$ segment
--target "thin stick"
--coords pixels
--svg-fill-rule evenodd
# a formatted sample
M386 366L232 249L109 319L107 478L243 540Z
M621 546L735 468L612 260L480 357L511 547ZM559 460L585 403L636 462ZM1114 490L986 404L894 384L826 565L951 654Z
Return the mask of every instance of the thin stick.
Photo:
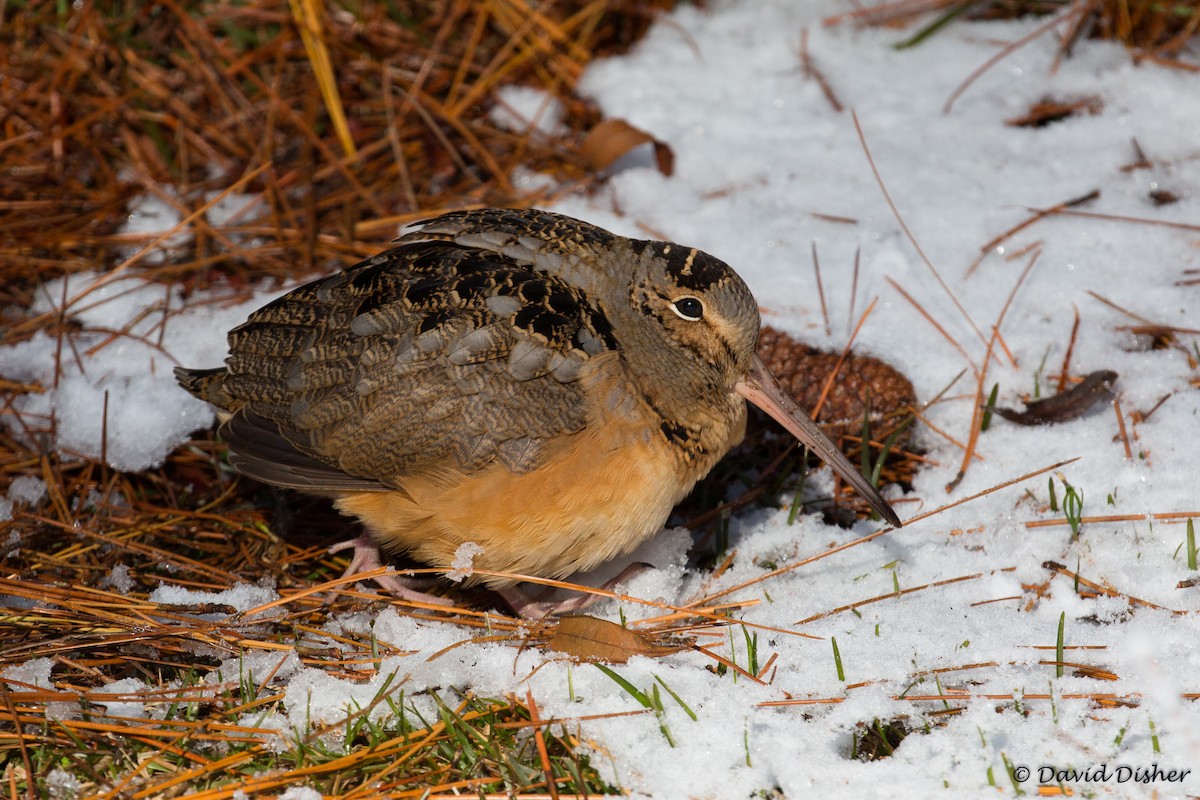
M847 329L849 333L849 327L854 317L855 304L856 300L860 266L861 244L856 249L853 265L852 280L849 302L849 311L847 319Z
M1142 695L1138 693L1119 695L1115 693L1084 693L1021 693L1021 701L1037 700L1058 701L1070 699L1090 700L1099 703L1103 701L1135 707ZM1013 699L1013 693L974 693L946 690L941 694L919 695L896 695L891 698L896 701L923 702L963 702L979 699L1007 701L1011 703ZM792 699L759 702L758 707L780 707L802 705L835 705L844 702L847 697L834 697ZM1200 697L1200 693L1188 693L1179 695L1184 699L1194 699Z
M866 141L865 136L856 112L852 112L856 131L873 174L889 207L906 236L935 279L983 343L987 345L987 340L961 303L921 247L911 232L892 199L882 179Z
M894 280L889 275L884 278L918 311L918 313L928 322L966 359L972 371L978 374L978 369L965 350L917 301Z
M878 25L897 19L937 10L952 4L955 0L895 0L897 1L868 7L859 7L852 11L830 16L823 19L822 24L827 27L838 25L845 21L856 21L868 25Z
M855 225L859 222L857 219L811 211L810 214L813 218L828 222L839 224Z
M980 254L964 273L964 277L970 277L990 252L1017 233L1031 226L1042 219L1063 209L1082 204L1090 201L1100 196L1100 190L1094 190L1082 196L1068 200L1051 207L1034 211L1032 215L986 243L980 247Z
M816 242L814 238L811 244L812 256L816 282L825 328L826 337L831 337L831 332L830 323L823 286L821 271Z
M16 706L13 702L7 684L0 682L0 694L3 698L5 706L14 725L14 731L17 744L25 769L27 788L27 797L31 800L36 799L35 788L35 783L32 777L35 773L22 729L21 722L21 717ZM14 792L11 796L15 797L15 785Z
M1133 456L1130 441L1126 429L1120 404L1120 394L1114 394L1113 401L1113 405L1117 419L1119 433L1123 443L1126 459L1131 460Z
M1151 225L1195 232L1200 232L1200 225L1178 222L1120 215L1115 215L1098 212L1079 211L1067 208L1051 210L1051 214L1101 220Z
M1067 348L1058 380L1058 393L1065 391L1069 376L1069 364L1077 338L1080 322L1080 317L1077 306L1073 302L1074 312L1074 320Z
M898 592L890 591L886 594L873 597L848 604L810 616L793 624L802 625L867 605L934 588L978 579L987 575L992 575L1002 572L1008 572L1015 571L1016 567L1007 567L1002 569L945 579L903 589Z
M808 47L808 28L804 26L801 30L800 57L803 74L809 78L815 80L835 112L840 113L844 110L844 106L836 96L823 73L816 67L810 57Z
M695 650L704 654L721 664L760 685L767 685L765 681L752 674L732 661L700 645L697 644L692 646Z
M960 469L956 477L946 486L947 492L952 491L964 477L975 450L980 432L986 377L991 360L992 350L1007 312L1018 290L1040 257L1041 250L1034 252L1009 294L993 328L993 335L986 352L983 367L978 376L970 433Z
M1008 346L1002 333L998 329L996 332L996 338L997 342L1003 350L1011 365L1015 368L1019 366L1016 358Z
M1183 522L1190 518L1200 517L1200 510L1195 511L1163 512L1144 514L1132 514L1085 516L1079 518L1080 524L1088 524L1122 522L1128 521L1135 522L1151 520L1165 522ZM1070 521L1064 518L1045 520L1033 520L1023 523L1027 529L1069 525Z
M1091 290L1084 290L1094 298L1113 309L1125 315L1146 325L1153 326L1158 325L1151 320L1126 309L1123 307Z
M108 422L109 400L109 390L105 389L103 394L102 413L101 440L100 462L107 467L108 461L107 457L108 447Z
M707 596L695 602L706 606L716 599L802 567L896 531L888 526L880 530L790 564L783 566L737 585ZM905 522L904 531L911 531L915 522L937 515L963 504L987 495L1078 461L1080 457L1076 457L1050 465L986 489L923 514L919 514Z
M1178 615L1187 613L1162 606L1110 587L1102 585L1084 578L1076 572L1057 562L1049 561L1042 566L1091 589L1100 594L1111 597L1125 597L1131 604L1160 610L1166 610Z
M1006 46L990 57L979 67L975 70L951 93L943 107L943 112L948 114L957 98L980 77L1006 56L1052 29L1082 12L1084 5L1078 2L1061 15L1052 19L1036 28L1025 36Z
M1126 173L1141 169L1147 169L1152 167L1152 163L1148 158L1136 138L1131 136L1131 142L1135 155L1135 161L1120 167L1120 171Z
M835 380L843 364L848 356L853 343L868 317L870 316L879 298L874 298L864 312L841 353L837 362L827 376L822 386L822 390L815 405L810 413L812 419L817 419L832 389Z
M966 450L966 444L962 443L946 432L936 426L925 416L920 411L914 410L914 415L934 432L941 436L947 441L965 452ZM980 461L985 461L984 457L978 453L974 453L973 458Z
M546 786L552 800L559 800L557 786L545 742L539 718L537 706L531 690L527 689L527 705L530 715L536 747L540 757L545 776Z
M1070 56L1073 49L1088 22L1095 14L1099 0L1087 0L1086 4L1069 30L1060 37L1060 43L1049 71L1051 75L1056 74L1063 58Z

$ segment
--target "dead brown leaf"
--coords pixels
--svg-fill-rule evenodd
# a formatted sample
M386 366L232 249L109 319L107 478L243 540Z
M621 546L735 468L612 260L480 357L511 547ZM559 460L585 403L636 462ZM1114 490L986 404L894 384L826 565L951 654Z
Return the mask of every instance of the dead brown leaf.
M673 173L673 152L669 146L646 132L621 119L607 119L596 125L587 136L580 149L580 154L596 172L603 172L632 150L648 143L652 144L658 169L664 175L670 177Z
M562 653L581 661L601 661L615 663L625 663L631 656L642 655L654 658L661 657L686 649L689 643L676 640L663 641L662 637L630 630L612 622L585 615L561 616L554 633L546 645L551 650Z

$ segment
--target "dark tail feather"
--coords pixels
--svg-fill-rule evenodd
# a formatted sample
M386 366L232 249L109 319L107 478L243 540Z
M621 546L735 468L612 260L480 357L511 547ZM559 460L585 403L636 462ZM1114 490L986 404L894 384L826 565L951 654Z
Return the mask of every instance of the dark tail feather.
M211 404L222 410L232 410L233 398L225 391L224 382L227 372L224 367L208 369L196 369L181 367L175 367L174 374L179 385L194 396Z

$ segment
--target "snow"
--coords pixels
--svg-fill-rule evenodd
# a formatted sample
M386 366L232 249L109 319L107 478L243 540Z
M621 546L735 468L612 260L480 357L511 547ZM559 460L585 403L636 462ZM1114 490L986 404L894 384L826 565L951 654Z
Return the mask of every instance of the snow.
M567 131L562 121L564 111L561 101L542 90L528 86L513 85L501 87L496 94L496 104L489 113L493 123L514 133L522 133L531 129L545 136L561 135Z
M451 565L452 569L445 574L448 579L459 583L473 574L474 559L484 552L484 548L475 542L469 541L463 543L456 549Z
M8 493L9 499L30 506L35 506L41 502L46 493L46 487L44 481L36 477L28 475L22 475L13 479L9 486Z
M297 786L293 786L286 789L279 797L280 800L322 800L322 794L316 790L309 787Z
M224 194L218 191L212 191L206 194L206 202L211 203L206 212L207 222L217 228L232 224L237 225L243 216L252 212L260 202L259 198L252 196L235 193Z
M98 459L103 452L111 466L128 472L155 467L192 432L213 422L213 410L178 387L171 371L178 364L193 366L220 363L227 351L226 332L278 291L265 291L246 301L223 289L194 294L185 304L180 288L166 289L132 276L107 280L94 273L82 273L48 282L32 311L36 314L58 311L66 297L69 315L84 326L84 331L74 336L66 357L58 358L60 347L56 338L39 333L26 342L0 348L0 376L16 381L40 384L46 391L17 395L13 400L13 431L19 437L28 438L26 427L15 423L18 416L32 430L48 429L48 420L55 419L53 446L61 451ZM55 376L55 363L60 361L60 375Z
M300 657L292 650L280 651L247 651L236 657L223 660L217 670L210 672L206 680L210 683L227 683L250 687L260 687L269 676L275 679L285 679L296 673L300 668Z
M176 586L162 585L151 593L148 599L152 602L170 605L217 604L231 606L236 612L245 612L278 599L279 595L271 588L243 583L238 583L229 589L218 592L191 590Z
M132 203L129 215L120 232L136 243L125 248L125 255L132 257L140 251L144 243L152 241L179 225L182 219L178 206L170 201L175 199L167 189L159 188L163 195L144 195ZM149 251L143 257L146 265L164 263L167 250L184 247L191 239L190 231L181 228L159 242L159 247Z
M147 717L149 709L138 697L151 689L138 678L124 678L104 685L87 693L92 703L104 706L105 716L130 719L139 719ZM119 696L120 699L103 699L95 695L112 696Z
M13 507L19 503L27 507L35 507L41 503L46 494L46 487L44 481L32 475L21 475L12 480L8 487L7 498L0 494L0 521L12 520ZM17 532L13 531L13 536Z
M135 583L130 573L129 565L123 564L116 564L110 571L100 582L101 588L110 587L121 593L127 593L134 587Z
M917 433L929 460L908 496L891 495L906 527L763 579L769 570L794 565L877 531L870 522L843 531L808 515L787 526L787 511L750 510L730 520L733 565L717 579L686 567L687 534L670 531L590 582L600 582L649 552L656 567L628 580L623 592L675 604L758 579L724 598L760 602L734 614L757 639L759 665L778 655L765 685L706 669L714 661L694 650L612 667L638 688L664 681L698 714L695 722L667 696L662 717L678 746L671 747L652 714L580 723L605 779L640 797L744 797L778 788L788 797L981 797L1014 791L1004 764L1031 769L1023 791L1036 794L1039 768L1092 770L1093 780L1065 781L1077 793L1144 797L1200 794L1200 775L1145 784L1095 777L1100 766L1189 770L1200 755L1200 709L1182 694L1200 692L1196 591L1187 587L1184 518L1157 516L1196 511L1197 337L1183 332L1176 347L1154 350L1125 326L1139 324L1096 296L1159 324L1196 329L1200 230L1075 216L1047 216L1002 243L970 272L983 244L1045 207L1100 190L1083 211L1195 226L1200 217L1200 115L1195 76L1133 61L1118 45L1086 40L1054 71L1056 38L1044 35L998 62L943 112L947 98L978 65L1046 20L953 24L914 49L891 47L913 31L821 25L849 3L777 1L682 5L630 54L590 66L582 85L608 116L625 119L671 145L676 171L670 179L649 168L623 170L596 196L566 196L553 208L635 237L650 231L706 250L736 266L764 306L764 320L818 346L840 349L869 301L879 298L854 345L899 367L927 401L968 372L925 416L939 430L965 441L991 329L1015 289L1000 332L1015 364L1000 349L988 365L986 388L999 381L1001 405L1019 408L1021 394L1052 391L1079 310L1071 374L1114 369L1134 458L1126 458L1113 409L1104 404L1078 420L1049 427L1022 427L995 419L962 482L948 493L963 451L927 426ZM173 384L171 365L217 366L225 353L224 333L280 289L237 303L217 292L184 297L130 276L113 280L70 306L82 328L55 384L56 341L44 336L0 351L0 375L48 389L14 398L13 410L28 420L57 418L56 447L131 469L152 468L213 415ZM331 627L370 632L393 649L371 681L356 683L288 662L285 711L254 724L283 731L336 720L390 691L466 686L481 695L533 691L543 717L573 718L642 708L603 672L532 648L470 643L428 658L476 632L386 611L337 620ZM849 111L836 112L796 55L805 28L811 57L847 109L854 109L879 173L910 231L970 317L963 316L901 230L872 173ZM855 730L899 715L917 727L890 758L867 763L848 758ZM1042 98L1099 97L1101 110L1032 130L1003 124ZM277 596L256 586L204 594L164 587L150 599L175 603L216 602L246 610ZM1051 477L1061 500L1064 479L1084 493L1084 516L1122 515L1120 520L1031 527L1064 516L1046 508ZM1054 670L1059 617L1064 619L1065 660L1108 670L1116 680ZM633 624L658 610L612 600L587 613ZM749 655L740 624L730 636L701 642L745 667ZM98 276L47 285L40 312L78 295ZM49 661L5 670L6 679L48 686ZM936 509L1069 458L1068 465L937 513ZM530 123L544 102L506 89L505 104ZM812 243L819 251L831 333L827 334L813 280ZM1085 599L1054 562L1118 596ZM954 339L951 345L895 287L901 287ZM1152 163L1147 169L1121 169L1135 160L1134 137ZM1168 189L1181 200L1157 208L1147 194ZM1088 698L1098 692L1133 701L1106 708ZM962 692L951 715L942 701L913 699ZM862 251L856 296L851 297L855 251ZM1032 245L1041 255L1018 289ZM837 676L831 640L835 638L845 675ZM265 677L281 655L252 671ZM107 446L100 439L108 393Z
M46 657L38 657L21 664L13 665L0 670L0 678L11 692L28 692L40 690L55 690L51 677L54 661ZM80 714L80 707L78 703L63 701L46 701L45 706L45 716L48 721L79 718ZM10 601L6 604L12 607L18 606Z
M53 659L42 657L31 660L19 665L9 666L0 671L0 679L4 679L10 691L25 691L36 688L47 689L54 689L50 677L53 664Z
M57 767L49 772L46 777L46 786L49 796L53 800L73 800L78 797L83 783L76 777L64 769Z

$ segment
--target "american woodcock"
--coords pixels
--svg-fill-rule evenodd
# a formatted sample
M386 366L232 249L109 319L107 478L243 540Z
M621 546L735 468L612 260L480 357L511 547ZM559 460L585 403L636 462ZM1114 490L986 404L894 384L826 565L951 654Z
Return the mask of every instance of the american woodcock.
M333 497L337 509L361 519L366 533L353 542L352 573L379 565L378 546L450 571L464 543L476 569L558 579L627 553L662 528L673 507L743 436L749 399L822 457L892 525L901 525L893 510L775 381L754 351L761 323L756 302L742 279L725 263L699 250L671 243L627 239L573 218L542 211L494 209L451 213L426 222L398 240L398 246L339 274L307 284L265 306L228 334L231 353L222 369L176 369L182 387L219 408L231 463L239 472L270 484ZM519 613L538 617L547 611L504 578L472 576L499 591ZM384 587L405 598L444 603L389 575Z

